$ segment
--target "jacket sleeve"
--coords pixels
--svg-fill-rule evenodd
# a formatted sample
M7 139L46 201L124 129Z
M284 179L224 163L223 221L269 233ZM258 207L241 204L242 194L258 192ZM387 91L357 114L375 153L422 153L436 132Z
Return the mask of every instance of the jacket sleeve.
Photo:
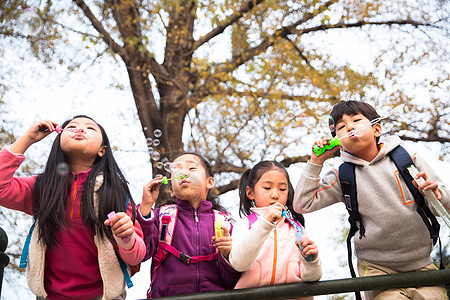
M134 225L134 232L130 240L126 243L120 238L114 236L119 246L118 249L120 257L122 258L124 262L130 265L137 265L143 260L146 253L146 247L143 238L143 233L140 224L136 218ZM129 203L126 214L131 217L132 215L132 203ZM138 216L139 212L136 207L136 213Z
M328 172L321 178L319 176L322 169L321 165L314 164L309 161L306 165L304 171L301 173L300 178L295 190L293 205L294 210L299 213L305 213L312 212L336 203L342 202L343 198L337 170L333 169Z
M241 273L235 270L227 260L220 254L219 253L218 262L218 267L223 285L224 289L233 289L235 286L241 275ZM233 234L234 230L235 230L233 226L231 224L231 233Z
M277 226L271 223L264 218L259 216L256 222L249 228L248 218L245 217L237 221L235 228L232 234L232 248L229 257L231 266L236 270L242 272L249 270L259 253L262 246L272 230Z
M428 178L438 184L438 187L441 192L442 196L441 202L448 212L450 212L450 194L444 183L438 175L428 164L425 160L418 155L413 155L412 158L413 156L414 163L419 172L424 172L427 174ZM432 207L427 200L428 205L433 212L437 215L433 208Z
M140 213L139 208L139 204L137 207L137 219L139 223L142 230L143 235L143 239L146 249L146 253L143 259L145 261L153 257L156 251L158 244L159 220L158 215L159 217L159 208L152 209L151 216L149 219L144 218Z
M0 205L9 209L18 210L30 215L32 214L32 197L36 176L26 177L14 177L14 173L25 159L24 155L20 154L15 154L9 151L8 147L4 147L0 152Z
M320 280L322 276L321 262L319 257L318 256L316 260L308 262L306 260L303 256L300 255L302 261L301 266L301 275L302 281L307 282L311 282Z

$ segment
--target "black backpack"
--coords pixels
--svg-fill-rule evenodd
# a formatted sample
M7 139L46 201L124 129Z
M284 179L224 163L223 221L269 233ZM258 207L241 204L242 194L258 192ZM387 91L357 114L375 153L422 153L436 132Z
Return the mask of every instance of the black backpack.
M348 220L350 224L350 228L347 240L348 263L352 277L356 277L352 261L351 239L359 228L359 239L365 237L365 228L358 210L355 175L355 165L351 163L345 162L339 166L339 178L344 199L347 211L349 212L349 216ZM413 178L408 172L406 168L414 164L408 152L402 146L398 146L389 153L390 157L394 162L405 183L412 194L417 205L417 211L424 222L430 234L430 237L433 241L434 246L439 238L439 234L440 226L436 218L426 204L423 196L413 184ZM442 251L440 251L441 260L440 265L440 269L445 269L442 259ZM361 299L359 292L356 292L356 299Z

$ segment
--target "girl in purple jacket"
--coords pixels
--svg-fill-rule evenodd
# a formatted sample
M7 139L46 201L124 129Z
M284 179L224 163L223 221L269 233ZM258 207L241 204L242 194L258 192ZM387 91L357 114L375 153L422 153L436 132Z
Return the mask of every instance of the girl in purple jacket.
M222 226L223 237L215 237L214 223L216 212L213 210L224 211L211 191L214 185L214 179L210 164L201 155L190 153L179 155L173 162L171 170L172 176L170 191L175 200L171 202L177 211L176 220L176 226L173 232L170 248L160 263L155 262L155 256L159 256L158 246L165 247L159 241L164 239L160 233L160 223L169 224L164 206L151 209L159 194L159 189L163 182L162 178L152 179L144 188L142 201L139 207L138 219L143 230L147 252L144 260L152 258L152 281L147 296L150 298L232 289L241 275L228 264L228 257L231 250L231 243L230 231L226 226Z

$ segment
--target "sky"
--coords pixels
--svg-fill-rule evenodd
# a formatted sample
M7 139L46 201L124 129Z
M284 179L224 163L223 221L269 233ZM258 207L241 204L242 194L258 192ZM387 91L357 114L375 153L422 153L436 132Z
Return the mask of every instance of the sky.
M103 67L86 67L87 73L73 73L69 75L58 68L48 70L26 56L29 50L24 46L19 48L2 50L5 57L12 57L15 64L1 67L12 68L14 75L8 78L13 87L4 97L7 109L6 119L14 124L11 129L16 136L21 136L34 121L48 119L60 123L76 114L87 114L105 127L112 145L118 148L114 154L128 181L135 201L139 204L142 193L142 187L153 177L145 139L139 122L130 89L117 90L112 83L116 77L126 85L127 80L123 65L117 74L112 75ZM349 277L346 261L346 244L338 243L333 239L339 236L346 225L344 217L347 214L343 205L334 205L323 210L305 215L307 233L318 245L324 274L323 280ZM358 37L350 35L345 37L348 42L333 48L334 52L350 64L364 68L370 60L368 53L375 51L368 45L359 43ZM440 145L404 143L407 147L414 148L423 156L427 158L432 167L439 172L448 187L450 185L449 161L443 162L438 160ZM128 299L144 298L149 284L150 264L147 262L142 264L141 271L134 276L135 287L129 290ZM50 136L43 141L32 146L27 153L29 157L44 163L54 136ZM27 289L16 289L11 286L3 286L2 299L23 299L32 297ZM233 191L221 196L222 203L237 217L237 191ZM295 186L304 164L299 164L288 168L291 179ZM448 243L449 230L443 226L442 236L446 238ZM336 167L340 161L336 159L324 169ZM315 299L327 299L324 295ZM329 39L333 36L328 35L322 39ZM26 286L24 277L21 285ZM342 257L341 261L335 258Z

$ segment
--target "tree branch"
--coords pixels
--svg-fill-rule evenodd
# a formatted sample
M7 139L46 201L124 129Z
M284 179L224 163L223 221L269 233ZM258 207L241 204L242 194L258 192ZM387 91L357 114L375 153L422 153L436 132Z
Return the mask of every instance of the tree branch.
M222 33L226 28L235 23L246 13L253 9L256 6L265 0L251 0L241 6L239 10L235 12L230 16L226 18L226 21L220 24L215 28L205 35L199 38L199 40L195 42L191 52L191 54L197 49L209 41L213 38Z
M126 53L122 47L117 43L114 40L109 33L103 26L101 23L95 16L90 9L83 0L74 0L74 1L79 8L83 11L86 16L90 21L94 28L99 32L101 37L105 43L110 46L112 50L124 59L125 63L128 60L126 56Z

